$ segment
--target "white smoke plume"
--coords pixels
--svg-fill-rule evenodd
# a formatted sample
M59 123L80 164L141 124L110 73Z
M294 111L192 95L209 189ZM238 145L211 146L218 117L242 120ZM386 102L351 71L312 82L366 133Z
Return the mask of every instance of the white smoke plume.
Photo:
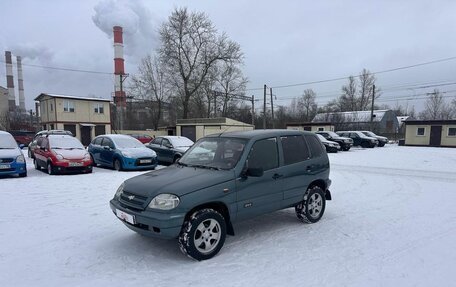
M9 48L12 52L13 56L21 56L23 59L36 60L41 63L48 63L52 62L55 53L47 47L38 44L30 43L21 44L15 45Z
M133 61L138 61L146 55L156 48L158 36L158 29L161 22L139 1L103 0L94 7L95 13L92 17L93 23L111 39L113 36L113 26L121 26L123 29L124 51L126 55L130 56Z

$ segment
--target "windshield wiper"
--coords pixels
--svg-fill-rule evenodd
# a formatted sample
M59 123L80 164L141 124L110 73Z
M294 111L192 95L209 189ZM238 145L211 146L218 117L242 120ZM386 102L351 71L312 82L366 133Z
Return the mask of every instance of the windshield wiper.
M191 167L201 168L208 169L220 170L220 168L211 166L201 165L188 165Z
M189 165L181 162L177 162L178 165L185 166L187 167Z

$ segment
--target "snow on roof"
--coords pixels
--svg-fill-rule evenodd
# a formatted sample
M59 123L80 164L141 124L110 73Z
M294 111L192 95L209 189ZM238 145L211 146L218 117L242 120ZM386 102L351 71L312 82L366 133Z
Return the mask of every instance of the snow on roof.
M399 125L403 125L401 124L409 118L411 117L409 116L397 116L397 118Z
M312 122L323 122L332 121L355 122L370 122L371 111L354 111L352 112L346 112L324 113L320 113L315 116ZM373 113L375 116L373 122L379 122L383 118L385 114L388 110L374 110Z
M100 98L87 97L83 97L67 95L54 94L46 93L42 93L37 97L36 96L35 101L39 101L41 97L46 96L58 98L64 98L80 100L101 101L109 102L112 100L108 99Z

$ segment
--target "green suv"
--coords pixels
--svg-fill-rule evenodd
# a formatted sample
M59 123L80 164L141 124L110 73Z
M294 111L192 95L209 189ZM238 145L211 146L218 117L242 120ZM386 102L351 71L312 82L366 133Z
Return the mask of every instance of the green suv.
M331 181L329 177L330 167L329 160L324 147L315 134L308 132L281 130L255 130L251 131L225 133L207 136L196 142L177 163L166 168L134 177L121 184L110 204L112 211L127 227L143 235L164 238L178 238L180 248L183 253L196 260L206 260L217 254L224 244L226 234L234 235L233 223L278 210L293 207L299 220L308 223L314 223L320 220L325 210L326 201L331 199L329 188Z

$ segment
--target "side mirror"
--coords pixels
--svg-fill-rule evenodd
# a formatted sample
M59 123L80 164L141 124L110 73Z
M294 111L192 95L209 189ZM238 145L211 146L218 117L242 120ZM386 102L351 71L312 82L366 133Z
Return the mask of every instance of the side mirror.
M108 146L103 146L103 149L108 150L110 150L110 147Z
M26 146L23 144L19 144L19 148L22 149Z
M169 148L173 148L174 147L170 144L165 144L165 147Z
M249 176L255 177L259 177L263 176L264 172L263 168L248 168L246 172L246 175Z

